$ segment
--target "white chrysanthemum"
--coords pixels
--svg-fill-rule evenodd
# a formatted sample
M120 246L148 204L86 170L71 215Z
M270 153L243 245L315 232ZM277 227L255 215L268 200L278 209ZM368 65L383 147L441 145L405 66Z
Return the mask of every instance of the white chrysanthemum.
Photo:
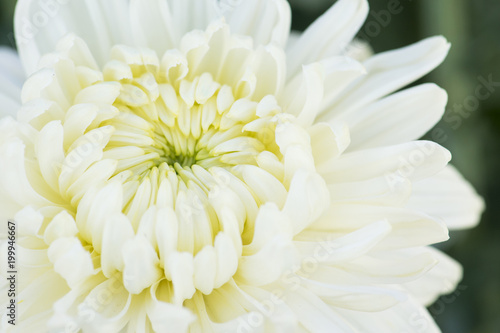
M405 48L373 56L363 43L349 44L366 17L369 8L364 0L341 0L304 33L287 44L291 14L286 0L223 1L209 0L54 1L49 4L32 0L19 0L16 17L16 34L20 55L28 77L25 81L16 56L4 50L0 56L0 108L0 219L15 219L18 229L18 320L14 328L2 317L2 332L36 332L432 332L439 331L424 307L441 294L452 291L461 276L461 266L428 245L448 239L448 227L463 228L475 225L484 204L474 191L448 163L451 154L435 143L417 140L441 118L447 99L445 91L430 83L391 94L433 70L445 57L449 44L439 36ZM2 309L8 301L2 288Z

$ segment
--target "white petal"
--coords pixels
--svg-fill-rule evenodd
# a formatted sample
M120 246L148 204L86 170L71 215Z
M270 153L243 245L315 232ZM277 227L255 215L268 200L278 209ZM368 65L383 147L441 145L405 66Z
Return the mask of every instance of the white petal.
M64 36L71 32L83 38L88 44L93 54L101 65L108 58L112 45L121 44L131 44L131 26L128 11L129 6L127 2L121 0L101 1L95 0L55 2L41 2L34 0L22 0L17 3L15 18L15 35L18 48L23 64L28 75L36 70L39 60L44 54L55 51L57 42Z
M174 289L174 296L173 303L180 306L186 299L190 299L196 291L193 278L194 272L194 267L193 256L191 253L183 252L184 253L176 252L171 255L167 264L172 276L172 281Z
M410 180L400 175L393 175L390 183L386 176L382 176L361 181L343 182L329 184L330 195L333 203L361 203L394 206L401 206L407 203L412 193L412 184Z
M14 201L23 206L31 205L43 207L41 206L49 205L49 201L36 192L29 180L27 173L25 159L25 145L17 138L10 140L13 142L7 142L0 145L0 185L4 191L9 191L9 197Z
M340 0L318 19L303 33L298 41L293 44L287 51L288 59L288 76L293 77L300 70L300 66L341 54L352 39L361 27L368 13L368 4L366 0Z
M87 297L78 304L77 308L79 320L82 325L82 332L89 332L102 333L111 332L118 332L127 324L130 319L128 313L133 305L133 296L129 294L118 279L119 274L101 282L91 290ZM62 317L59 313L57 317ZM94 306L97 302L98 307ZM92 320L87 319L92 318Z
M59 177L59 188L61 193L65 193L69 187L83 175L92 164L102 159L103 153L103 149L109 141L113 130L112 126L106 126L88 132L73 143L73 145L67 150L69 151L63 163Z
M216 252L217 260L217 272L214 284L215 288L219 288L224 284L236 273L238 265L238 254L236 250L232 240L228 234L224 232L220 232L216 237L214 243L214 247Z
M344 55L354 59L358 61L364 61L373 56L374 52L372 48L370 47L369 43L361 39L353 39L350 44L346 47L344 54Z
M398 144L419 139L439 121L444 113L447 100L447 95L444 90L433 84L424 84L392 95L344 117L342 119L348 123L350 128L352 140L349 151Z
M40 130L51 121L64 119L64 111L58 103L54 102L44 99L35 99L23 104L19 110L17 117L18 121L31 125L35 130Z
M148 47L158 52L158 54L163 54L166 50L176 48L182 37L185 33L194 29L205 29L209 23L219 16L216 2L213 0L152 0L144 1L132 0L130 6L130 13L135 40L138 46Z
M391 224L392 230L388 237L382 242L378 244L378 248L402 248L423 245L428 245L444 241L448 239L448 231L444 222L438 219L434 219L424 214L401 208L378 206L343 204L331 206L327 212L311 225L311 230L319 230L335 232L340 232L340 230L354 230L374 222L386 220Z
M66 211L64 211L55 216L45 230L44 235L44 241L49 244L60 238L69 237L73 237L77 235L78 231L74 218Z
M306 125L309 126L316 116L329 108L330 105L347 86L366 72L363 66L358 62L350 58L342 56L335 56L324 60L303 66L302 71L290 80L286 87L283 98L283 105L288 105L287 112L292 114L299 115L299 121L303 118L302 122Z
M285 49L291 49L299 40L302 33L301 31L291 30L289 35Z
M9 48L4 47L0 47L0 117L8 115L14 116L20 106L21 96L21 88L25 78L24 75L23 70L18 57L15 51Z
M295 291L286 291L286 296L287 303L295 313L299 321L309 332L326 333L336 332L351 333L355 333L356 332L346 320L336 313L325 303L317 296L301 287Z
M256 74L257 84L253 98L256 100L260 100L269 95L279 96L284 88L286 77L286 56L282 49L279 48L274 45L267 45L269 46L262 47L258 49L255 57L251 65L252 71Z
M146 288L150 286L160 278L162 274L161 270L159 268L159 260L156 252L145 238L141 236L137 236L133 239L126 242L122 248L122 252L124 265L123 276L124 274L124 287L132 294L139 294Z
M122 250L125 244L134 237L134 232L128 219L124 215L116 214L106 219L102 234L101 263L101 267L104 275L109 278L117 271L123 271L124 266L124 262L122 254Z
M64 279L51 269L46 271L35 279L27 286L21 290L17 296L17 300L21 300L23 305L18 307L18 311L17 315L21 318L29 318L51 310L50 306L56 302L60 298L70 291ZM26 327L22 326L23 319L18 322L16 320L16 330L22 330ZM41 297L46 301L41 303L38 297ZM40 329L38 326L35 331Z
M194 259L194 284L196 288L206 295L208 295L212 292L214 288L217 271L217 257L216 252L213 246L205 246L201 251L197 253Z
M26 77L23 70L21 62L17 53L15 50L8 47L0 46L0 76L1 76L7 79L18 87L21 88L24 81Z
M104 159L95 163L90 167L69 187L67 192L71 199L72 204L76 206L80 200L89 189L95 186L98 186L111 178L115 171L117 166L117 161L115 160Z
M89 252L83 248L82 244L78 238L59 238L50 245L48 252L49 259L54 265L54 270L63 277L71 288L76 286L94 273L94 269L91 257Z
M373 311L373 312L385 310L407 299L406 293L381 287L365 286L356 286L334 285L329 284L307 279L301 279L304 287L313 292L328 304L337 308L345 308L360 311Z
M273 43L280 47L284 47L286 43L290 29L291 21L291 11L288 2L283 0L246 0L244 1L220 1L219 5L222 13L226 18L230 26L233 33L251 36L257 45L263 45Z
M249 255L254 254L265 247L273 238L279 235L287 237L291 240L293 236L293 230L290 222L290 218L284 213L280 211L276 205L272 203L268 203L261 206L255 222L254 232L251 244L244 246L244 255Z
M27 206L20 211L15 215L14 220L17 224L17 229L18 235L22 237L25 236L36 236L38 233L42 225L44 217L40 212L36 211L31 207Z
M110 105L112 105L120 94L121 86L118 82L106 82L104 83L96 84L79 91L78 95L75 97L74 104L91 103Z
M295 241L294 244L298 250L302 259L314 258L318 262L329 264L352 260L367 253L388 236L392 230L392 226L386 221L381 220L371 223L366 226L345 235L329 241ZM296 237L300 239L308 237L300 234Z
M328 269L321 267L318 270L318 276L313 277L320 281L326 282L330 281L343 272L349 272L349 280L344 280L339 283L360 284L382 284L386 285L391 284L400 284L414 281L429 272L437 263L436 257L424 247L396 250L392 250L385 252L372 252L368 255L344 262L335 264L336 271L331 265ZM326 277L329 281L324 281Z
M438 66L444 59L448 52L450 45L443 37L432 37L401 49L378 54L368 59L363 64L368 74L353 83L345 89L344 93L340 95L338 99L332 102L328 111L323 114L319 119L326 120L345 115L355 111L395 91L420 78Z
M403 287L411 293L422 305L429 306L436 301L439 296L453 292L462 278L463 271L461 265L450 257L431 247L430 246L427 250L434 255L438 262L431 270L416 280L403 284Z
M409 299L408 301L400 303L392 308L379 312L363 312L340 309L337 310L342 317L349 321L357 332L377 333L382 332L407 332L416 333L420 332L433 333L440 333L440 330L428 312L426 308L418 304L415 300Z
M64 132L60 121L53 121L45 126L40 133L39 137L35 145L35 149L38 160L40 166L40 170L45 181L52 189L56 191L59 189L58 178L65 158L65 154L63 148L63 142Z
M419 180L434 175L443 169L451 159L451 155L448 150L433 142L427 141L417 141L388 147L376 148L353 152L341 155L339 158L331 160L319 170L328 183L344 182L364 180L385 176L391 187L396 185L401 179L408 178L411 180Z
M20 98L19 96L19 100L15 99L13 99L4 94L4 93L0 92L0 118L7 116L10 116L15 117L15 116L19 109L21 105L20 102Z
M280 181L270 174L263 170L254 166L247 165L236 166L235 170L241 172L243 180L252 191L258 199L260 203L272 202L276 203L279 207L283 207L286 199L287 193L286 189Z
M84 205L79 206L76 215L76 222L83 237L94 246L97 252L101 251L103 232L107 219L112 216L121 212L123 191L121 184L115 182L111 182L94 194L90 191L85 194L86 198L86 201L90 203L88 210L84 208Z
M159 255L166 274L167 278L171 278L171 274L169 270L167 264L170 257L177 250L178 238L178 222L177 217L174 211L170 208L162 208L158 210L157 222L155 226L156 241L158 245Z
M158 54L162 54L168 49L174 48L179 38L177 34L175 23L175 18L172 14L167 1L150 0L142 1L132 0L130 4L130 13L134 36L139 46L147 47L155 50Z
M269 284L279 279L286 270L291 268L295 261L295 252L291 242L287 237L277 236L270 239L268 243L258 252L249 256L242 256L239 261L238 268L235 277L239 282L246 285L261 286Z
M460 174L452 165L446 167L443 171L433 176L414 183L408 207L442 219L450 229L464 229L474 227L479 222L481 214L484 209L484 202L482 198L478 196L473 188Z
M307 128L313 123L319 110L324 94L324 88L323 84L325 72L320 63L315 63L303 66L302 83L298 90L293 88L286 92L289 99L287 107L287 112L291 114L296 115L300 124Z
M188 326L197 318L186 308L181 306L177 306L170 303L158 301L157 299L153 299L148 305L148 316L151 322L151 324L155 332L177 332L181 333L188 332ZM153 293L153 288L151 290Z
M350 136L349 127L344 123L333 124L323 123L316 123L309 130L311 145L315 163L318 168L320 168L322 164L332 159L339 157L347 148L350 144L351 140Z
M318 175L314 173L299 170L292 180L286 201L282 211L292 220L292 223L295 235L304 229L322 214L330 202L329 194L323 179Z

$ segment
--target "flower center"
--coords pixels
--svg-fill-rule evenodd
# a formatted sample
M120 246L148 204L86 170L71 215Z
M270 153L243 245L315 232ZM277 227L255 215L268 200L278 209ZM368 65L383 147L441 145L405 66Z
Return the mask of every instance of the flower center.
M119 110L119 114L102 125L112 125L115 130L105 150L105 154L119 159L118 171L133 170L135 174L143 174L153 167L159 167L164 163L177 169L189 169L195 164L206 169L216 166L228 166L242 164L255 164L256 156L266 148L258 134L245 131L243 126L257 119L256 112L258 103L243 99L235 101L231 88L214 82L209 73L196 77L193 81L183 80L175 87L168 83L163 83L151 73L147 72L138 78L121 80L121 93L113 105Z

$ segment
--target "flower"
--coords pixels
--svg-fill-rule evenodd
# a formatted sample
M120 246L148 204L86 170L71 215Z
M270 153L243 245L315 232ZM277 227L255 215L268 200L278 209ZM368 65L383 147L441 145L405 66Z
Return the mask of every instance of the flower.
M290 10L285 0L222 1L204 0L43 2L19 0L16 15L16 39L27 77L20 92L18 83L23 81L16 56L2 52L2 81L8 82L1 95L3 117L0 122L0 218L14 220L18 229L17 247L19 272L17 332L339 332L433 332L439 330L424 308L441 294L452 291L462 276L459 264L428 245L448 240L448 228L467 228L476 224L484 205L469 184L449 165L450 152L430 141L416 141L442 117L447 93L430 83L393 93L434 69L446 56L449 46L443 37L430 38L405 48L372 56L364 44L350 43L366 17L369 8L364 0L340 0L297 39L289 40ZM14 329L5 313L1 327L7 332ZM3 285L2 304L9 302Z

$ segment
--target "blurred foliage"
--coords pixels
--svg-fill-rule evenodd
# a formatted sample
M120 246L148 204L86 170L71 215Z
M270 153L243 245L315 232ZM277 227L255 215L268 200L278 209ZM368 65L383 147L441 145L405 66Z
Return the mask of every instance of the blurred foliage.
M452 151L454 156L453 163L473 184L486 200L487 208L480 225L472 230L451 233L452 239L442 246L449 254L463 264L465 273L459 289L460 293L448 298L443 298L429 309L445 333L500 333L500 225L498 221L500 213L500 182L500 99L500 86L491 97L481 102L479 107L455 129L444 121L436 126L446 131L447 139L440 143ZM391 22L369 41L375 51L379 52L404 46L433 35L445 35L452 44L450 55L441 67L419 82L436 82L449 92L448 116L454 114L454 104L462 105L468 96L474 96L479 77L489 78L490 74L495 82L500 82L500 0L399 0L402 12L391 16ZM302 31L333 4L336 0L289 0L292 6L294 30ZM15 0L0 0L0 44L11 45L12 21ZM370 0L371 12L367 22L377 21L374 14L387 9L390 0ZM361 33L368 28L365 23Z

